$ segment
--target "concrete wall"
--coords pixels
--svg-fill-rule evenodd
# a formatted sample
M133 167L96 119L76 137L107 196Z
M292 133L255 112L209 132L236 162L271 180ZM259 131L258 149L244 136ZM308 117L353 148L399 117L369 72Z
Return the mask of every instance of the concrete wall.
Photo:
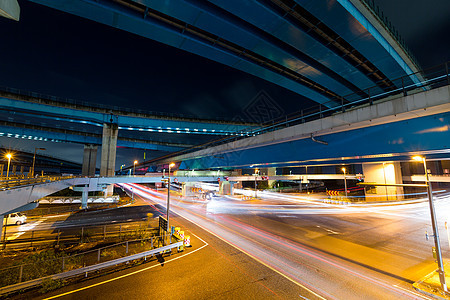
M367 183L370 182L382 184L403 184L401 170L399 162L386 162L388 163L363 164L363 174L365 177L364 181ZM366 192L366 201L388 201L403 200L403 187L383 186L376 186L376 188Z

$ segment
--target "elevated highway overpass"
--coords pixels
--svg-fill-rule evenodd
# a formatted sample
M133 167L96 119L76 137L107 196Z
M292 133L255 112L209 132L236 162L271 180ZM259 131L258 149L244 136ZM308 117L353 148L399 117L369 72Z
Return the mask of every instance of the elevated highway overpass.
M296 165L335 164L381 160L400 160L413 155L422 154L438 157L444 155L448 156L450 145L448 141L450 137L450 86L446 85L427 91L420 91L414 94L393 99L383 99L375 102L335 113L329 116L291 126L284 123L254 132L255 136L237 139L229 139L216 145L209 145L204 149L167 158L153 163L166 163L173 161L180 163L180 169L230 168L283 166Z
M254 75L293 91L312 101L331 106L344 100L349 102L366 97L367 89L375 84L374 93L398 88L400 83L391 81L395 78L415 73L420 70L398 33L381 15L379 10L371 1L351 0L328 1L288 0L203 1L193 0L149 1L121 0L66 0L62 1L32 0L33 2L76 15L193 53ZM416 83L422 80L421 75L410 75L404 84ZM350 100L344 97L354 93L359 96Z
M380 15L379 10L371 1L360 0L318 1L268 0L224 1L172 0L167 2L123 0L68 0L60 1L32 0L37 3L101 23L193 53L257 76L297 93L306 106L318 102L320 112L346 104L357 105L374 95L381 95L409 87L424 90L428 89L427 80L395 29ZM96 157L97 145L102 145L101 176L112 176L115 170L115 150L117 146L155 150L164 155L198 146L211 141L212 137L224 138L232 136L241 137L255 135L255 126L210 120L200 120L126 112L114 108L98 107L84 103L72 103L53 97L47 98L34 94L25 95L9 90L4 90L0 99L1 113L8 117L0 124L0 135L31 139L40 139L58 142L65 141L85 144L85 157ZM199 166L243 166L242 162L202 163ZM88 161L83 170L92 170L96 161ZM187 168L193 167L196 163L188 163ZM93 172L83 172L90 176Z

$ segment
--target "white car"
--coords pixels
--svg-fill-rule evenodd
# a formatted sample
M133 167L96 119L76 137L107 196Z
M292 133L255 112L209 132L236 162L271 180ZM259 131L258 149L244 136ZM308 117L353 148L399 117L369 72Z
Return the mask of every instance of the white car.
M4 225L6 220L6 225L11 225L15 224L16 225L20 225L26 223L27 217L19 212L15 213L13 213L8 215L4 217L4 223L3 221Z

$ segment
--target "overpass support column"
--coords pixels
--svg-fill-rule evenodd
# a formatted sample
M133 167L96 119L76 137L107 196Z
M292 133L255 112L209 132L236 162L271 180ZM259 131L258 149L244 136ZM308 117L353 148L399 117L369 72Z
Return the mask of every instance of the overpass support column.
M100 172L100 176L114 176L115 174L116 149L117 145L118 129L118 125L113 123L104 123L103 130L102 141L101 164ZM113 189L114 185L108 185L106 192L106 196L111 196L113 193Z
M270 167L272 168L268 168L267 173L267 174L269 177L272 176L276 176L276 168L274 167ZM269 188L272 188L273 183L274 185L275 180L269 180L268 182Z
M232 172L232 176L242 176L242 169L237 169ZM242 182L237 182L234 184L234 188L238 189L242 189Z
M87 209L88 192L88 190L89 186L87 185L86 184L83 188L82 195L82 199L81 203L82 209Z
M97 145L87 144L88 145L84 145L84 153L83 157L82 174L84 176L94 176L95 174L96 165L97 151L98 147Z
M195 196L195 194L192 190L195 186L195 182L186 182L182 184L182 197L190 197Z
M118 129L118 125L111 123L105 123L103 127L102 144L101 161L100 176L114 176L115 174L116 148L117 146Z
M371 163L363 164L362 166L364 177L365 182L371 182L383 184L402 184L402 174L400 164L400 162L388 162L384 163L369 164ZM366 201L389 201L402 200L404 192L403 191L403 187L387 186L376 186L375 189L366 189Z
M230 182L226 181L221 181L219 184L219 194L222 195L232 195L232 184Z

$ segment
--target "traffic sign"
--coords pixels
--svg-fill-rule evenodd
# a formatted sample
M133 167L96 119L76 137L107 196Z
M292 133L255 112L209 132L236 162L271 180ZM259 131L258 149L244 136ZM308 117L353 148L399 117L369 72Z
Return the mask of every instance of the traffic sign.
M166 230L167 232L167 220L161 216L159 216L159 229L161 233L161 230L165 232Z

